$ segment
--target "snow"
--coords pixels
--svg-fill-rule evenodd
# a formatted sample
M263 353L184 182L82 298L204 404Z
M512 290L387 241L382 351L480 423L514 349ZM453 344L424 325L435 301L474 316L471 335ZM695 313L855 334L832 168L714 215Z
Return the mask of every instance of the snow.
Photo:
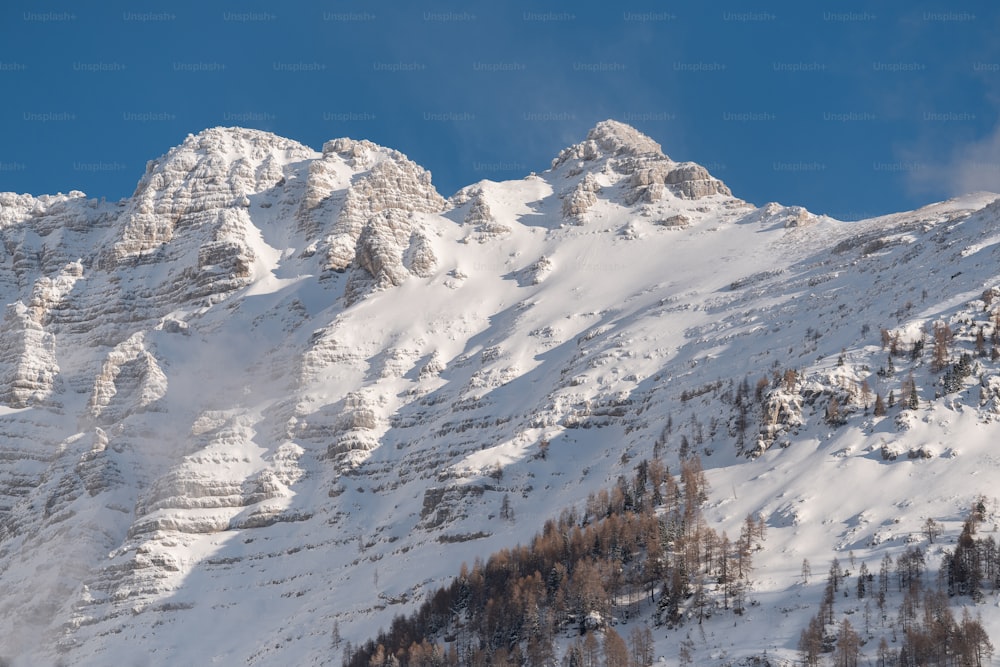
M945 533L931 549L930 576L977 494L994 497L1000 459L994 452L996 417L979 404L975 375L962 393L934 399L929 363L898 356L892 380L874 375L886 361L878 330L886 326L909 343L932 321L989 321L980 297L998 283L994 258L1000 209L996 195L980 193L906 213L847 224L774 204L758 210L724 194L624 204L633 185L610 164L629 153L566 160L549 172L517 181L471 185L508 232L480 239L464 221L466 202L458 195L438 213L414 209L406 234L424 234L437 260L434 270L389 287L376 285L357 263L343 273L325 270L325 254L347 195L380 161L406 159L370 144L326 156L265 133L216 129L192 138L160 160L140 184L160 223L177 222L167 238L120 245L131 207L99 206L79 215L106 216L89 230L40 235L19 208L35 206L0 194L3 238L25 258L17 269L9 251L0 267L2 298L39 314L36 325L54 336L58 372L49 403L0 406L0 582L9 592L0 604L0 654L27 664L54 662L57 645L69 664L340 664L340 650L329 646L332 623L351 642L365 641L476 558L530 539L546 520L610 484L647 456L671 420L664 457L675 470L681 434L701 453L712 489L706 516L715 529L736 535L746 514L762 514L770 528L764 550L755 554L753 605L741 618L725 614L654 634L663 664L677 664L678 641L691 636L698 664L723 664L762 653L792 661L800 632L820 600L825 569L833 555L876 569L883 554L926 543L920 526L928 516L944 523ZM737 452L728 431L733 412L719 396L730 380L755 382L792 368L819 397L755 459ZM822 419L829 395L863 379L884 396L912 371L921 390L921 407L897 430L898 407L878 419L851 402L845 426L831 427ZM3 377L35 378L38 358L21 330L4 330ZM252 259L245 278L199 268L199 251L221 240ZM562 199L590 172L603 188L577 221L563 219ZM33 299L34 287L79 259L83 274ZM115 390L115 417L90 414L91 396ZM102 374L110 354L132 339L141 350ZM988 631L1000 638L1000 611L982 606ZM504 494L513 505L515 521L495 519ZM159 387L159 399L143 405L137 387ZM985 378L1000 377L1000 364L980 358ZM683 213L687 227L666 227L656 221ZM956 336L955 349L973 347L969 329ZM812 562L813 579L801 583L802 559ZM883 444L902 453L895 461L882 460ZM923 446L932 458L909 459L906 452ZM407 190L385 198L390 204L417 196ZM23 618L46 617L25 635ZM153 186L175 178L168 197ZM44 543L47 563L31 556ZM859 605L838 600L838 614ZM307 190L319 203L304 211Z

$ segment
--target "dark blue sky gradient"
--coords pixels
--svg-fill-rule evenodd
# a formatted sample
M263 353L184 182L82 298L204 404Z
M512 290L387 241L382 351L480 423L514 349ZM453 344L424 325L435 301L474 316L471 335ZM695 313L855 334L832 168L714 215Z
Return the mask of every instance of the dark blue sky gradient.
M146 163L193 133L215 125L245 125L275 132L315 147L336 136L363 137L400 150L430 170L443 195L483 178L506 179L544 170L562 147L580 141L597 121L611 117L630 123L657 140L672 159L700 161L741 197L759 205L774 200L849 219L908 209L972 189L1000 190L1000 2L974 2L808 2L712 3L628 0L617 2L213 2L138 3L111 1L96 3L8 1L0 12L0 190L38 194L77 189L113 200L130 194Z

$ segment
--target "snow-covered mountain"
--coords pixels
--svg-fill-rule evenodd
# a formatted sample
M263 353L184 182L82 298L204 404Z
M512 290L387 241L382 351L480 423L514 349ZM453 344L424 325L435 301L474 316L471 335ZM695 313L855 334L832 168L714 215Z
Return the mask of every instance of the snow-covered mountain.
M1000 331L1000 194L975 194L905 213L847 223L777 204L750 206L698 164L670 160L653 140L622 124L607 120L557 156L549 171L508 182L481 181L444 199L426 171L396 151L349 138L329 141L320 152L265 132L235 128L208 129L148 164L133 196L116 204L70 195L0 195L0 571L0 655L20 664L106 664L340 665L331 629L354 642L365 640L476 558L529 539L551 517L609 485L655 451L673 466L682 452L701 455L713 490L706 512L717 525L735 534L747 513L761 514L770 527L749 613L711 625L697 640L701 664L720 664L762 651L791 659L808 615L793 612L820 595L800 582L802 560L823 564L835 553L874 561L919 539L927 517L942 522L945 536L928 551L940 555L978 495L994 498L1000 471L995 445L1000 404L1000 353L989 354ZM656 632L657 655L676 664L677 631ZM983 606L986 628L1000 637L1000 611ZM733 400L744 380L756 397L749 405ZM879 417L871 408L891 393L898 401ZM951 333L935 346L934 325ZM504 497L514 518L498 516Z

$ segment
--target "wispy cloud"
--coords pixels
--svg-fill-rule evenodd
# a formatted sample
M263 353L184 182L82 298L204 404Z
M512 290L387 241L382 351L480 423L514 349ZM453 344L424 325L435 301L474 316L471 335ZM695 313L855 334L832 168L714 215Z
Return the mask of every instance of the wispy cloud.
M961 141L948 150L944 151L931 149L925 144L899 151L904 163L913 167L905 170L909 187L915 194L941 196L955 196L978 191L1000 192L1000 122L987 134L971 140Z
M952 156L950 162L946 165L945 182L952 195L975 191L985 191L1000 192L1000 124L998 124L988 136L960 147Z

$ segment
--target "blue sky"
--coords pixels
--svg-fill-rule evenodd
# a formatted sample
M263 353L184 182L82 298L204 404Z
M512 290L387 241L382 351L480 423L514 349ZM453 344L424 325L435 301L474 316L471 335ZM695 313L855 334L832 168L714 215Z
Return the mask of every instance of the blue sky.
M546 168L561 148L581 140L595 123L607 117L629 122L659 142L673 159L701 162L741 197L758 205L773 200L848 219L908 209L973 189L1000 191L1000 2L679 2L674 0L467 2L308 1L260 2L82 3L14 0L0 10L0 191L47 193L77 189L113 200L130 195L147 162L207 126L242 125L273 131L319 149L325 140L342 136L365 138L400 150L430 170L443 195L481 179L517 178Z

